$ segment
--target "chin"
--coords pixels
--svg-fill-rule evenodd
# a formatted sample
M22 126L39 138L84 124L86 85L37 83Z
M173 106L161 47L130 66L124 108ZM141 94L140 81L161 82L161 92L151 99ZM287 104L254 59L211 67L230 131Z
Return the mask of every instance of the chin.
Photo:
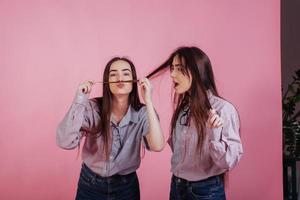
M179 94L183 94L185 92L179 89L175 89L175 93Z
M175 89L175 93L179 94L183 94L189 90L185 89L181 88L182 89L178 88L180 89Z
M130 93L130 91L115 91L111 93L113 93L113 95L129 95Z

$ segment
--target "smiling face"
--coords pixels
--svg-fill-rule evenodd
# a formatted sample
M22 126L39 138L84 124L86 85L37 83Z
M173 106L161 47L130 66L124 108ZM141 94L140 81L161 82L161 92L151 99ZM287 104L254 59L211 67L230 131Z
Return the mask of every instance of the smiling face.
M129 95L132 90L132 83L130 82L121 82L124 81L128 81L133 80L132 72L130 64L125 61L121 60L119 60L112 63L109 70L109 82L118 82L116 83L109 83L109 87L112 94L115 95L125 95L123 94Z
M191 88L192 80L191 72L187 69L188 71L186 72L184 59L181 59L177 54L173 59L172 64L170 67L170 75L173 81L174 85L175 92L178 94L182 94L186 92Z

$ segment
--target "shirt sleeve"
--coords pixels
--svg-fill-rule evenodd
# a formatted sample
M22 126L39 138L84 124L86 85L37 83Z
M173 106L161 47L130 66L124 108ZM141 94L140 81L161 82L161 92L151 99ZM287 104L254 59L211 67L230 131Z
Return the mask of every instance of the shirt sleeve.
M223 169L231 170L239 161L243 153L243 149L240 136L240 126L239 117L237 112L233 105L227 102L225 106L219 111L220 116L223 118L224 122L223 127L213 129L211 134L209 138L210 146L210 154L212 159L217 166Z
M95 100L89 100L88 95L78 92L76 95L70 108L62 120L57 127L56 140L58 146L64 149L73 149L77 147L85 133L91 133L91 134L99 132L100 117Z
M140 109L142 109L141 117L140 119L142 134L142 143L144 147L148 150L150 149L147 141L146 135L148 134L149 130L149 123L148 119L146 106L144 106Z

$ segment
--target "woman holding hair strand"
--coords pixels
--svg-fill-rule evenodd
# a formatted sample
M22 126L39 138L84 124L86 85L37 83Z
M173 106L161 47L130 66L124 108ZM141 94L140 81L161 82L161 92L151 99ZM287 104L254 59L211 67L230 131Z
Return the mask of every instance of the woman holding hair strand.
M85 137L82 153L83 162L77 189L76 200L105 200L109 199L126 200L136 200L140 199L140 195L138 179L136 173L141 161L140 154L141 142L150 150L155 151L161 151L164 146L164 139L160 124L152 102L152 87L148 79L137 80L136 70L132 62L126 58L115 57L107 63L104 71L103 80L103 97L100 98L88 99L90 93L95 82L88 81L79 86L77 93L69 110L57 129L57 144L64 149L73 149L78 147L83 137ZM140 102L138 95L138 83L141 87L142 95L145 105Z

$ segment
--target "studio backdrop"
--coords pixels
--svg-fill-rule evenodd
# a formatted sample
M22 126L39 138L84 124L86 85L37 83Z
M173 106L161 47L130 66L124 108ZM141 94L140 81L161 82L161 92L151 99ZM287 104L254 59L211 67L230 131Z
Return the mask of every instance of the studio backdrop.
M88 80L101 80L106 62L114 56L126 56L135 62L139 78L143 77L166 59L174 49L180 46L197 46L204 50L211 59L220 95L234 104L239 112L241 123L241 135L244 148L244 154L239 164L230 172L226 191L229 200L282 200L281 100L280 71L280 0L254 0L250 1L230 0L225 1L213 0L191 0L187 1L161 0L144 1L132 0L115 1L103 0L75 1L67 0L55 1L29 0L25 1L7 0L0 0L0 125L1 129L0 134L0 199L61 200L74 199L82 159L77 158L78 150L69 151L60 149L55 142L56 128L71 104L78 86L82 82ZM168 200L170 184L170 149L167 145L162 153L146 152L138 173L140 181L142 200ZM171 81L167 72L163 75L151 81L154 88L154 102L167 139L169 132L169 125L172 112ZM102 95L100 85L94 87L91 97Z

